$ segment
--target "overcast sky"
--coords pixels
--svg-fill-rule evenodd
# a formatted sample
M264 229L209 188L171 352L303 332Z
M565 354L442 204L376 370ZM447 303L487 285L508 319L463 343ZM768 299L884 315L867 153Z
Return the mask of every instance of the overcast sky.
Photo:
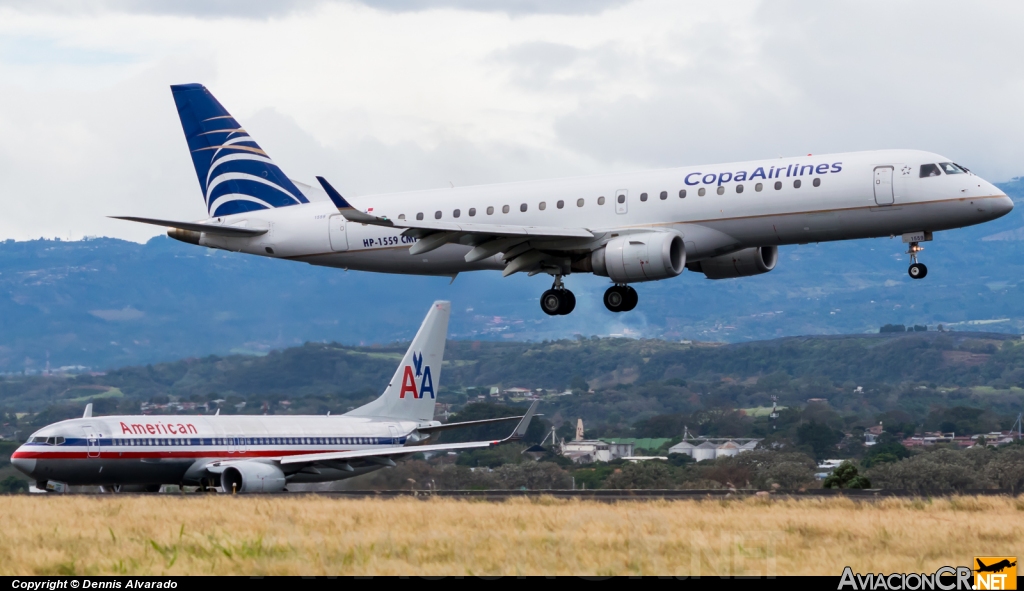
M106 2L0 1L0 239L105 235L143 241L161 230L104 218L114 214L198 220L206 213L167 85L203 82L293 178L305 182L322 173L346 194L510 181L813 153L885 148L917 148L941 152L995 182L1024 174L1024 34L1024 2L708 2L600 0L398 0L386 2L111 0Z

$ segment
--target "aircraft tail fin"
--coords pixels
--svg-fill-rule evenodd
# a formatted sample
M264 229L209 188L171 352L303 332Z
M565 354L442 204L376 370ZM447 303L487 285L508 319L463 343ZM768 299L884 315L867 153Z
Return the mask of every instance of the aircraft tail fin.
M375 400L346 414L350 416L374 417L407 420L429 421L433 418L437 389L439 385L450 310L450 301L435 301L431 307L392 379L382 395Z
M293 205L309 202L304 195L235 119L202 84L185 84L170 86L204 198L209 216L214 217Z

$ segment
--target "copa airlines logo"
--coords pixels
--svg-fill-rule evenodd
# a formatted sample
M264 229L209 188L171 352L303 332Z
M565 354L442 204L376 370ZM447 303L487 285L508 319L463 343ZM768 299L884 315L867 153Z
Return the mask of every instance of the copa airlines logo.
M759 179L765 180L786 177L797 177L807 175L823 175L831 173L838 173L842 171L842 162L835 163L805 164L790 164L785 167L780 166L758 167L752 172L745 171L731 172L708 173L696 172L686 175L684 181L687 185L694 186L700 184L720 186L728 182L734 182L751 181Z
M201 127L205 130L196 136L206 136L206 145L192 150L194 162L200 177L208 211L211 217L286 206L309 202L306 198L262 149L232 117L229 115L202 120ZM207 129L222 126L227 126L220 129Z
M414 399L419 399L424 397L428 392L431 399L435 399L435 395L430 366L424 366L422 353L414 353L412 357L413 362L413 366L406 365L404 369L401 388L399 398L404 399L408 393ZM420 383L417 389L417 379Z

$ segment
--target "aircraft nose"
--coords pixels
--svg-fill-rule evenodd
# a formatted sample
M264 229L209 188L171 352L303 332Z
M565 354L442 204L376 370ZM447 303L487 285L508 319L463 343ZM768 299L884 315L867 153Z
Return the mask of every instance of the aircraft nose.
M993 208L993 212L997 217L1001 217L1009 213L1013 210L1014 206L1012 199L1005 195L1001 196L1003 197L994 200Z
M20 448L12 456L10 460L11 464L17 469L28 476L33 476L36 467L37 461L36 459L32 459L21 457L17 457L20 450Z

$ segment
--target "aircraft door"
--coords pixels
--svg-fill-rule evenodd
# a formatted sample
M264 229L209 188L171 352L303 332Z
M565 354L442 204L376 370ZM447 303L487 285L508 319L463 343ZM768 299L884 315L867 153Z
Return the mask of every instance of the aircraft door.
M388 424L389 433L392 439L392 444L399 444L400 434L397 425L392 424Z
M87 457L92 458L97 458L100 454L100 448L99 439L96 435L93 426L83 426L83 430L86 438Z
M330 243L333 251L338 252L348 250L348 241L346 229L346 221L344 217L340 215L333 215L328 218Z
M616 214L625 214L628 210L628 190L616 190L615 203Z
M879 166L874 169L874 197L877 205L891 205L894 203L893 182L893 176L894 166Z

